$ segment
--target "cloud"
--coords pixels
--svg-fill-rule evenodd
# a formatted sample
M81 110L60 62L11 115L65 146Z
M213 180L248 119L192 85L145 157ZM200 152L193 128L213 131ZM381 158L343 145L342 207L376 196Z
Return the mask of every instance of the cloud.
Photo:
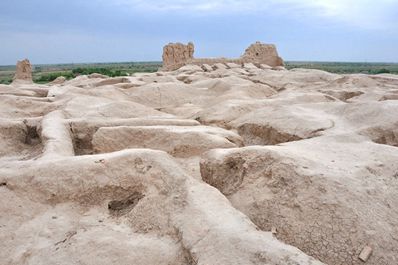
M289 2L293 4L305 6L310 10L315 10L319 12L315 15L325 18L347 23L356 26L371 29L379 29L393 27L397 25L398 0L380 0L376 1L372 0L320 0L318 1L314 0L310 1L290 0L281 0L284 2Z
M127 6L135 10L140 10L163 13L172 12L183 12L202 16L218 14L254 13L258 13L266 15L271 12L275 14L288 15L297 19L309 18L320 19L324 19L329 21L348 24L352 26L360 27L370 29L379 29L397 26L398 4L398 0L380 0L376 1L372 0L115 0L111 2L115 5Z

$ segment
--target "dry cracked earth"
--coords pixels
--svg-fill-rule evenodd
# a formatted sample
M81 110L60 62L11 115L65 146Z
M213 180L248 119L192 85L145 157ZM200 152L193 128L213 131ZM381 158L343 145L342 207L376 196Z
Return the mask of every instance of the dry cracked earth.
M249 64L244 66L216 64L213 70L190 65L175 71L133 75L129 77L111 78L95 74L46 85L29 84L22 82L0 86L0 252L0 264L24 264L145 265L162 264L215 265L244 264L291 265L344 265L365 264L358 257L366 245L373 250L366 265L397 265L398 259L398 75L338 75L316 70L261 69Z

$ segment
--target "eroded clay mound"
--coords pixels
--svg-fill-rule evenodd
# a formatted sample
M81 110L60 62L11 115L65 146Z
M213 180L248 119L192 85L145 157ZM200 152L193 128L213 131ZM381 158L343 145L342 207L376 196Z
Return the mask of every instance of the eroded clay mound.
M256 43L238 60L203 60L193 58L193 46L167 46L165 59L172 65L179 65L179 69L171 72L139 73L126 77L109 77L97 74L66 80L61 78L46 86L29 82L29 67L19 67L18 80L11 85L0 85L0 201L0 236L0 264L119 264L197 264L206 265L265 264L312 265L319 264L344 265L370 264L395 265L397 260L398 213L394 207L398 202L398 162L397 78L393 75L337 75L316 70L284 69L274 47Z
M386 236L386 231L397 231L397 221L382 214L390 209L391 205L398 203L398 197L395 191L397 184L395 175L398 170L397 153L387 158L376 154L371 160L365 152L388 152L390 148L371 144L350 144L351 150L346 150L342 144L324 145L316 139L300 144L292 143L280 148L262 147L211 151L203 157L201 164L201 172L203 180L216 187L227 196L235 207L248 215L253 222L265 231L276 230L277 237L285 242L297 246L304 251L328 264L362 264L357 258L365 244L372 244L375 252L382 252L383 256L376 255L375 264L388 264L395 256L395 250L398 246L392 237ZM317 161L319 155L326 155L335 160ZM384 182L375 181L369 186L369 179L384 178ZM344 158L335 158L334 153L345 152ZM356 169L349 171L348 163ZM357 155L362 162L354 162Z
M322 132L333 127L335 123L323 112L317 112L316 110L298 106L282 106L278 105L273 107L264 107L242 116L231 123L232 126L237 128L239 133L244 139L246 145L273 145L286 142L295 141L320 136Z
M211 149L218 148L232 148L242 145L242 140L237 134L218 128L202 126L183 127L181 126L137 126L135 127L115 127L101 128L94 134L92 142L94 150L100 153L116 151L131 148L147 148L165 151L172 155L180 157L186 157L199 155Z

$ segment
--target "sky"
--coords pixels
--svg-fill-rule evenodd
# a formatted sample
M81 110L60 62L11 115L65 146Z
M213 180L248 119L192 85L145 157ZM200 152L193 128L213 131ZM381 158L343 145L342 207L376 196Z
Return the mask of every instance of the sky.
M195 57L239 57L250 44L256 41L276 44L280 56L288 61L398 62L398 0L206 0L4 0L0 0L0 65L13 65L17 60L28 58L34 64L98 62L161 61L162 47L169 42L187 42L192 41L195 45Z

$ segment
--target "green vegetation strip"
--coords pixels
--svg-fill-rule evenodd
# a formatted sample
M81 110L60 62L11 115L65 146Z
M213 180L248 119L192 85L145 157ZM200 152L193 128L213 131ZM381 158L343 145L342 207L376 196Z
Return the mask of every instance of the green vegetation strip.
M102 63L80 64L37 65L34 65L33 78L35 83L47 83L53 81L59 76L63 76L67 79L71 79L81 75L88 75L94 73L102 74L110 77L130 75L139 72L155 72L162 66L162 62L127 62L125 63ZM286 69L300 68L321 70L333 73L344 74L352 74L356 73L371 74L379 74L383 73L398 74L398 63L355 63L333 62L294 62L286 61ZM0 84L11 84L15 69L15 66L0 66Z
M110 77L123 76L127 76L139 72L149 72L147 73L156 72L162 65L158 62L134 62L130 63L105 63L83 64L70 64L48 65L34 65L33 72L33 82L42 84L50 82L61 76L65 77L67 79L71 79L81 75L88 75L94 73L105 75ZM11 84L15 69L15 66L0 66L0 84Z
M355 63L333 62L286 62L286 69L300 68L311 69L316 69L339 74L352 74L356 73L371 74L381 74L383 73L398 74L398 63Z

